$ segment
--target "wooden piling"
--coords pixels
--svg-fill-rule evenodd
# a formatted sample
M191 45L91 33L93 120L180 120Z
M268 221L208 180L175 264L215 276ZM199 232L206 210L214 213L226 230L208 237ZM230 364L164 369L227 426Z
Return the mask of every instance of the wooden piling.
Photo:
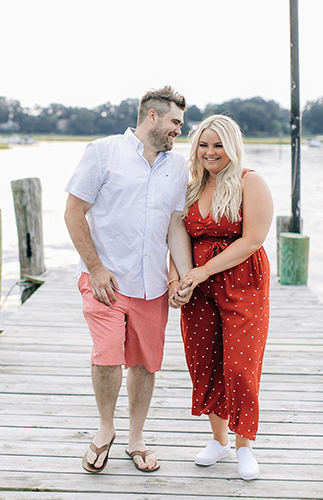
M284 232L280 234L280 283L283 285L307 285L308 269L309 245L309 237L294 233Z
M278 216L276 219L276 228L277 260L277 276L280 276L280 234L284 232L289 232L291 231L292 223L292 217L290 216ZM300 231L302 234L303 226L303 220L301 217L300 222Z
M25 178L12 181L11 184L13 194L18 234L20 265L20 274L23 279L31 281L29 277L38 276L45 272L43 241L42 212L42 200L41 196L42 192L40 180L37 178ZM28 284L22 298L22 303L38 288L39 284L31 285Z
M2 278L2 213L0 208L0 307L1 309L1 303L2 305L1 298Z

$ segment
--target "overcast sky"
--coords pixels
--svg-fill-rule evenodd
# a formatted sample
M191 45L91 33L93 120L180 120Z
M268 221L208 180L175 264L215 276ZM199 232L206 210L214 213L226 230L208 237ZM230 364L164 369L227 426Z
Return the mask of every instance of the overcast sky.
M0 95L19 100L24 107L32 107L37 104L44 107L52 103L91 108L109 101L115 105L127 98L140 98L145 91L169 84L185 96L189 105L195 104L202 109L207 103L221 103L229 99L260 96L267 100L272 99L288 109L290 105L290 65L289 0L112 0L5 0L1 7L0 51ZM315 100L323 95L323 39L322 34L323 0L299 0L300 64L300 90L302 107L307 100Z

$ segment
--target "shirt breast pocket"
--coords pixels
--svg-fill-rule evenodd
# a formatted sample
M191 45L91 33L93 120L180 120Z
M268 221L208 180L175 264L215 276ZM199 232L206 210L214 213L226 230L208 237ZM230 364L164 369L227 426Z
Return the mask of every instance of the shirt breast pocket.
M162 185L162 202L164 207L171 212L173 212L179 200L179 188L178 183L174 177L168 174L165 174Z

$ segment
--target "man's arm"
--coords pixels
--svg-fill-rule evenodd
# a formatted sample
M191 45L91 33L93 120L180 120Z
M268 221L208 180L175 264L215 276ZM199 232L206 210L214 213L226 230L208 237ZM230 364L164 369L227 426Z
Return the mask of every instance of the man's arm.
M90 279L93 295L99 301L111 307L111 301L116 302L116 298L112 287L111 282L116 289L120 289L113 274L104 267L96 251L91 235L86 216L86 214L92 205L70 194L69 194L66 205L65 218L65 222L74 245L86 266L90 274Z

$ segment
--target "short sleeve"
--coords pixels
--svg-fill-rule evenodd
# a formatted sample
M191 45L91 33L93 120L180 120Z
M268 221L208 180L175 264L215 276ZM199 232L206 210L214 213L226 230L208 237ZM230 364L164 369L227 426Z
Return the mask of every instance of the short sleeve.
M84 153L65 189L69 193L89 203L93 204L101 187L103 180L99 154L97 146L93 143L89 143L86 148Z
M182 164L182 173L180 181L179 191L179 195L177 204L174 210L182 212L184 209L186 201L186 195L188 180L188 168L185 160L183 157Z

